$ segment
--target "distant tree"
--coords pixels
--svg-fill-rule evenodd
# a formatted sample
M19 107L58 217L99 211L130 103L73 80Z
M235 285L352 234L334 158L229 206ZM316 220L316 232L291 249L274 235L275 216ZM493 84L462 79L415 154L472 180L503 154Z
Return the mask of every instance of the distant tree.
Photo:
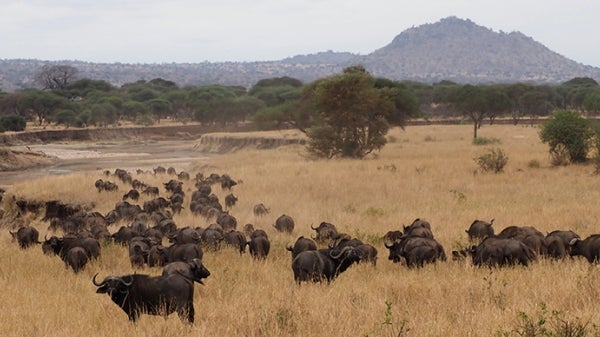
M540 133L540 138L544 143L548 143L550 147L550 154L555 158L560 158L565 152L571 162L582 162L586 160L592 138L594 137L594 133L591 123L577 112L572 110L560 110L553 113L550 117L547 122L543 124Z
M99 91L104 93L109 92L115 90L115 87L109 83L103 80L93 80L88 78L84 78L75 81L69 84L65 89L69 97L84 97L88 96L91 92L95 92Z
M302 97L306 105L314 110L312 126L306 130L309 138L308 150L315 155L328 158L337 156L355 158L362 158L373 151L381 149L386 143L385 137L390 127L388 117L400 123L403 118L393 117L397 110L395 96L390 88L385 86L379 88L375 86L376 80L360 65L345 68L342 74L319 80L306 87Z
M93 124L97 126L108 127L109 125L113 125L117 123L118 119L117 120L117 115L115 107L109 103L106 102L94 104L91 108L90 117L89 121Z
M600 87L591 90L586 96L583 102L583 105L586 111L587 112L592 114L597 115L600 113Z
M18 102L18 106L20 110L25 111L37 121L38 125L42 125L46 120L50 116L59 109L68 105L68 100L62 97L46 91L33 90L27 92L21 96Z
M0 132L11 131L21 131L25 130L26 126L26 120L24 117L20 116L13 115L11 116L4 116L0 117Z
M75 67L67 65L44 65L37 75L36 74L35 82L40 85L44 89L48 89L52 90L59 89L64 89L76 78L78 71Z
M54 114L53 118L54 122L58 125L63 125L67 128L72 125L82 125L81 120L78 119L76 112L75 111L66 109L68 110L62 110Z
M155 120L159 123L161 118L166 118L170 114L171 108L171 104L168 100L162 99L153 99L146 102L147 111L151 112L155 116Z
M143 103L137 101L131 100L123 103L121 112L123 117L130 121L135 121L135 120L139 115L143 115L145 114L147 110L147 106Z

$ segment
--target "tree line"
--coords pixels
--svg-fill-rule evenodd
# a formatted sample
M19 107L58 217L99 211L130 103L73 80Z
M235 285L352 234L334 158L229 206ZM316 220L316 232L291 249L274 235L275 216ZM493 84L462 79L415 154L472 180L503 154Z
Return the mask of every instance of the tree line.
M293 127L307 134L310 140L309 151L327 158L338 156L361 157L385 145L385 135L390 126L405 126L407 120L418 118L432 119L467 118L473 125L473 136L477 138L477 130L486 119L492 124L498 118L509 119L516 125L525 117L534 118L548 116L555 110L574 110L586 116L596 116L600 111L600 86L592 78L576 78L557 85L541 85L525 83L474 85L443 81L431 84L375 78L361 65L347 67L340 74L305 83L290 77L279 77L260 80L250 88L235 86L213 85L180 87L174 82L160 78L141 80L116 87L105 81L77 77L77 69L72 66L43 66L35 79L39 87L11 93L0 93L0 130L23 130L28 122L40 125L57 125L67 127L110 127L128 123L149 126L166 120L184 123L197 122L204 124L221 125L251 121L261 130Z

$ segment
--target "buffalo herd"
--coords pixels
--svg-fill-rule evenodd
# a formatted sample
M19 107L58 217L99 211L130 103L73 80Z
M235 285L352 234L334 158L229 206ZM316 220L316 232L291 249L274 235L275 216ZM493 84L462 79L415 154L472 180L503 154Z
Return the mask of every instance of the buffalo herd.
M9 232L22 250L41 244L43 253L59 257L67 267L78 273L101 256L101 248L108 244L123 245L127 250L131 267L137 270L147 267L159 267L163 270L161 275L156 276L134 273L126 275L111 275L98 282L96 273L92 280L97 293L106 293L127 315L131 321L136 321L142 313L164 315L176 312L183 320L194 323L194 306L193 302L194 282L201 284L211 274L203 264L203 254L231 247L244 256L247 246L250 257L257 260L267 259L271 248L268 232L249 223L239 227L239 220L230 212L234 210L239 197L230 192L239 182L226 175L197 173L192 179L188 173L157 167L151 172L136 172L157 175L176 175L177 179L171 179L159 186L151 186L135 178L126 170L105 171L105 177L95 181L94 186L99 193L118 192L120 183L127 193L119 195L113 209L104 214L93 211L93 206L65 204L57 200L42 202L12 197L19 216L28 212L46 212L42 220L49 223L48 230L52 232L63 231L63 236L47 235L40 242L38 229L23 223L19 224L17 230ZM388 232L367 242L339 231L334 224L327 222L309 226L314 232L312 237L299 236L294 243L288 243L284 248L291 253L291 270L294 282L331 282L354 264L367 263L375 267L379 253L373 244L382 244L388 251L388 261L419 269L425 265L447 261L446 251L436 238L429 222L416 218L411 224ZM498 233L494 230L492 221L475 220L465 231L470 245L451 251L452 260L470 260L473 265L493 268L517 265L528 266L538 258L563 259L572 256L582 256L592 263L600 262L600 234L583 239L571 230L556 230L545 235L531 226L508 226ZM172 218L186 208L195 216L200 216L213 223L206 227L178 226ZM291 215L281 214L272 225L272 230L291 236L297 228ZM256 217L265 217L271 211L263 203L256 203L252 211ZM215 184L228 193L224 207L213 190Z

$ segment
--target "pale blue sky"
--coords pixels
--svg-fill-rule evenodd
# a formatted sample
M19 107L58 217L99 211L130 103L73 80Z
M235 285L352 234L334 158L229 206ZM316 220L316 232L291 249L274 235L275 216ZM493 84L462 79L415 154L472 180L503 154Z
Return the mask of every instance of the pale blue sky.
M581 63L600 67L600 37L599 30L600 0L505 0L499 1L477 0L411 0L303 0L174 0L0 0L0 59L31 58L46 60L78 60L94 62L148 63L244 61L278 60L291 56L330 50L367 54L390 43L395 36L408 28L438 21L449 16L469 19L481 26L504 32L519 31L562 55Z

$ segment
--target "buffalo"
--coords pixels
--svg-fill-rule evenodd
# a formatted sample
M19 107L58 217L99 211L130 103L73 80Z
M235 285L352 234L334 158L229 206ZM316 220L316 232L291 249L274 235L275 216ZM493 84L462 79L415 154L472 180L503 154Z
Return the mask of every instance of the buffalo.
M273 227L279 231L282 232L290 234L293 232L295 225L293 218L288 215L284 214L279 217L276 220L275 224L273 224Z
M96 293L104 293L108 294L112 301L120 307L127 315L130 321L134 322L139 318L142 313L167 316L176 311L181 319L186 319L191 325L194 321L194 316L195 312L193 302L193 296L194 288L193 281L177 273L164 276L152 276L140 274L127 275L121 276L109 276L100 282L96 281L97 274L94 275L92 282L97 288Z
M316 242L311 239L300 236L296 241L293 246L286 246L286 250L290 251L291 252L292 260L300 253L304 251L311 250L317 250L318 248Z
M347 270L351 265L360 261L360 253L353 247L345 247L340 250L331 248L316 250L305 251L298 254L291 263L295 281L299 284L302 282L321 282L325 280L329 283L343 272Z
M39 244L39 233L37 229L33 227L25 226L27 227L22 227L17 230L17 232L13 232L9 231L13 239L17 241L21 249L25 249L36 244Z
M472 247L470 253L471 253L472 261L475 266L479 266L486 265L490 267L500 267L510 265L520 264L524 266L527 266L536 259L536 255L533 249L522 242L518 240L510 238L506 239L504 238L490 237L485 239L478 245Z
M232 193L231 193L225 196L225 204L226 208L230 209L231 208L237 203L238 199L239 198Z
M247 244L246 238L244 234L242 232L238 231L229 231L231 232L227 232L224 236L224 242L229 245L234 247L234 248L238 249L239 253L241 254L245 253L245 248Z
M488 237L494 236L494 232L493 225L494 219L491 219L489 223L481 220L474 220L472 224L470 225L469 229L465 230L469 237L469 241L480 241Z
M172 262L166 265L163 269L162 277L163 276L165 277L174 274L179 274L183 276L188 279L192 280L200 284L204 285L203 279L210 277L210 273L206 267L205 267L200 259L193 259L190 261L184 262L180 261Z
M571 249L570 243L574 239L580 239L580 236L574 232L570 230L556 230L547 234L545 238L546 252L546 256L553 258L560 259L570 255Z
M336 226L330 223L325 222L321 222L319 226L314 228L311 224L311 229L315 230L316 232L315 240L318 242L327 242L327 241L335 239L337 237L338 233Z
M67 267L71 267L75 273L77 273L84 269L89 260L87 253L84 248L80 247L73 247L66 253L64 261Z
M100 244L97 239L88 237L82 238L74 236L67 236L60 238L53 236L44 241L43 248L48 247L65 262L69 250L75 247L80 247L84 249L89 259L97 259L100 255Z
M396 263L400 262L403 257L409 268L416 267L422 267L427 263L433 263L439 260L444 262L446 259L446 255L443 246L433 238L414 236L406 236L399 241L389 244L385 243L386 248L388 248L389 252L388 259Z
M573 238L570 243L570 256L582 256L586 258L590 263L598 263L600 260L600 234L594 234L582 240L581 238Z
M263 216L269 213L269 208L268 208L262 203L260 203L253 206L253 214L256 216Z
M247 243L249 247L249 251L252 257L256 259L264 259L268 256L270 249L270 243L269 239L265 231L259 229L254 231L250 236L250 240Z

